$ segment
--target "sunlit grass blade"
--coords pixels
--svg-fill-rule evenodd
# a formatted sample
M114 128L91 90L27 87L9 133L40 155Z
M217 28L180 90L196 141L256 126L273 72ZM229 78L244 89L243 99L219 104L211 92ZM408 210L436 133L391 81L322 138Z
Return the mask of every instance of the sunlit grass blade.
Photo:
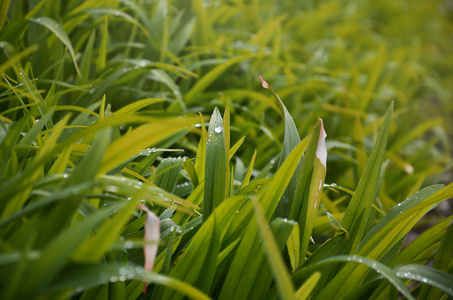
M161 120L143 125L132 131L126 134L111 144L106 151L99 173L104 173L117 166L127 160L130 156L135 154L141 150L153 145L160 141L185 128L185 126L191 126L199 121L199 118L188 117L183 118L170 118Z
M320 277L321 279L321 275L319 272L315 272L314 274L310 276L302 286L296 291L295 295L295 299L298 300L304 300L309 298L310 294L313 290L319 281Z

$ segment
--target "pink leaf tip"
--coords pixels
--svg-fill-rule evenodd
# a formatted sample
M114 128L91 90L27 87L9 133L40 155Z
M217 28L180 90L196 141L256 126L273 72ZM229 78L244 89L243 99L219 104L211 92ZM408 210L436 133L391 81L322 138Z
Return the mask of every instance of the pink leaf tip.
M143 210L147 213L147 217L145 221L144 231L144 241L152 244L145 245L144 248L145 265L144 268L147 271L152 272L154 264L158 249L158 244L160 240L160 219L151 211L147 207L143 205L137 205L139 209ZM143 294L146 294L146 289L148 282L144 280L144 285Z
M262 87L267 89L269 88L269 84L265 81L261 75L259 75L262 85Z
M320 133L318 141L318 147L317 145L316 155L321 162L324 167L325 168L326 168L327 152L325 140L327 136L323 124L323 120L319 118L321 124Z

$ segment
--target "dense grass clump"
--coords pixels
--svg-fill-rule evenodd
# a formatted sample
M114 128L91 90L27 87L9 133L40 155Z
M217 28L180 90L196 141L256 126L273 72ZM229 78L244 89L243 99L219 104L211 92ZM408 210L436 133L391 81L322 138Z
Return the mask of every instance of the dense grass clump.
M447 1L275 1L68 0L6 1L0 3L0 299L184 299L386 299L401 296L410 299L446 299L453 296L452 156L453 118L453 59L452 10Z

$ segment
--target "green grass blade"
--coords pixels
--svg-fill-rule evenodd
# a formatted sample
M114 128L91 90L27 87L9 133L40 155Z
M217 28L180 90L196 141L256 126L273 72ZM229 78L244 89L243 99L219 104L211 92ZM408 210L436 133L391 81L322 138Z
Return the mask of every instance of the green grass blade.
M276 282L279 290L280 297L285 300L290 299L294 299L294 295L295 293L293 285L287 269L283 260L281 253L271 232L268 228L261 206L256 197L253 201L255 206L256 219L257 219L260 235L263 241L263 247L267 256L267 260L271 268ZM288 231L291 232L292 230Z
M259 229L256 223L251 221L252 215L248 213L253 207L247 207L247 209L243 208L240 213L243 219L235 225L239 227L234 232L246 229L243 237L240 243L230 268L223 284L219 299L232 299L241 295L246 298L250 292L251 286L244 283L254 279L261 265L253 263L256 261L254 257L259 249ZM306 138L295 148L287 158L281 167L269 182L261 189L257 195L260 199L265 219L268 223L279 201L282 196L308 144L308 138Z
M448 272L449 265L453 251L453 226L451 223L448 227L436 254L432 267L440 271ZM441 295L440 291L426 285L424 285L419 295L419 299L426 299L431 298L435 299L437 298L441 299ZM453 291L453 276L450 283L450 293L442 289L444 291L452 295ZM437 281L437 285L441 283ZM433 276L431 279L435 280Z
M314 274L310 276L304 284L297 290L295 295L295 299L300 300L304 300L308 299L311 293L319 281L321 277L321 273L317 272L314 273Z
M68 230L62 232L44 249L40 259L30 264L27 276L28 279L24 279L23 285L18 292L18 298L27 298L32 296L38 290L50 283L69 260L73 252L79 247L81 243L90 233L93 227L106 218L108 214L122 207L122 204L115 204L94 213L86 219L75 225Z
M132 131L124 135L109 146L107 150L102 164L99 173L104 173L119 165L141 150L153 145L184 129L186 126L190 126L198 122L200 118L186 117L184 118L170 118L161 120L143 125Z
M303 161L297 184L296 194L290 208L289 219L297 220L301 229L300 234L300 258L305 257L308 247L319 205L321 201L321 197L323 185L326 173L326 166L327 152L325 144L326 133L321 119L319 119L316 124L315 129Z
M73 60L76 71L80 78L81 74L79 68L76 61L75 53L70 40L66 32L64 31L63 26L54 20L48 17L40 17L40 18L33 19L35 18L29 19L29 20L45 27L56 35L61 42L67 47Z
M270 90L278 102L280 106L284 116L285 127L284 136L283 148L280 157L278 166L280 167L293 149L300 143L300 137L297 129L292 117L283 102L273 89L260 75L261 82L263 87ZM284 218L290 215L290 209L289 205L293 202L294 196L296 192L297 182L297 176L299 176L299 172L300 166L299 166L292 178L283 197L280 201L275 213L275 216Z
M366 226L365 220L367 220L370 213L373 202L377 192L377 186L382 165L391 123L393 108L393 102L388 110L383 124L377 139L359 183L342 220L341 225L350 233L350 238L349 253L354 253L356 252Z
M453 275L440 271L436 269L421 265L402 265L394 268L396 275L401 278L409 279L422 282L433 286L441 290L446 293L451 297L453 297Z
M203 208L203 217L205 221L215 208L221 204L225 200L227 187L226 184L227 180L226 178L227 162L225 138L224 127L222 119L219 110L215 108L210 121L208 132L206 147L205 178Z
M327 258L312 265L302 270L304 273L308 273L321 267L327 265L334 263L349 262L353 262L367 267L375 270L385 278L401 293L408 299L414 299L402 281L398 277L394 271L383 264L379 262L365 257L354 255L341 255ZM324 299L324 293L323 293L317 296L319 297L317 298ZM350 291L349 287L345 287L344 291ZM341 294L336 294L338 295L334 297L341 297ZM328 287L323 291L327 292Z

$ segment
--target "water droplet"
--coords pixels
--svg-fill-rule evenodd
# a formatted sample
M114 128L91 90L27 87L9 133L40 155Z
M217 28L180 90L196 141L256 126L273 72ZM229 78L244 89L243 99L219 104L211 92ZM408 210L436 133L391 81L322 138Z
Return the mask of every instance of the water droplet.
M401 203L398 203L397 206L400 207L401 205Z
M217 133L219 133L223 132L223 128L219 126L220 127L217 127L213 130Z
M126 242L124 247L127 249L129 249L133 248L133 242L132 241L128 241Z
M126 275L127 273L127 269L125 267L121 267L119 270L119 274L122 275Z

